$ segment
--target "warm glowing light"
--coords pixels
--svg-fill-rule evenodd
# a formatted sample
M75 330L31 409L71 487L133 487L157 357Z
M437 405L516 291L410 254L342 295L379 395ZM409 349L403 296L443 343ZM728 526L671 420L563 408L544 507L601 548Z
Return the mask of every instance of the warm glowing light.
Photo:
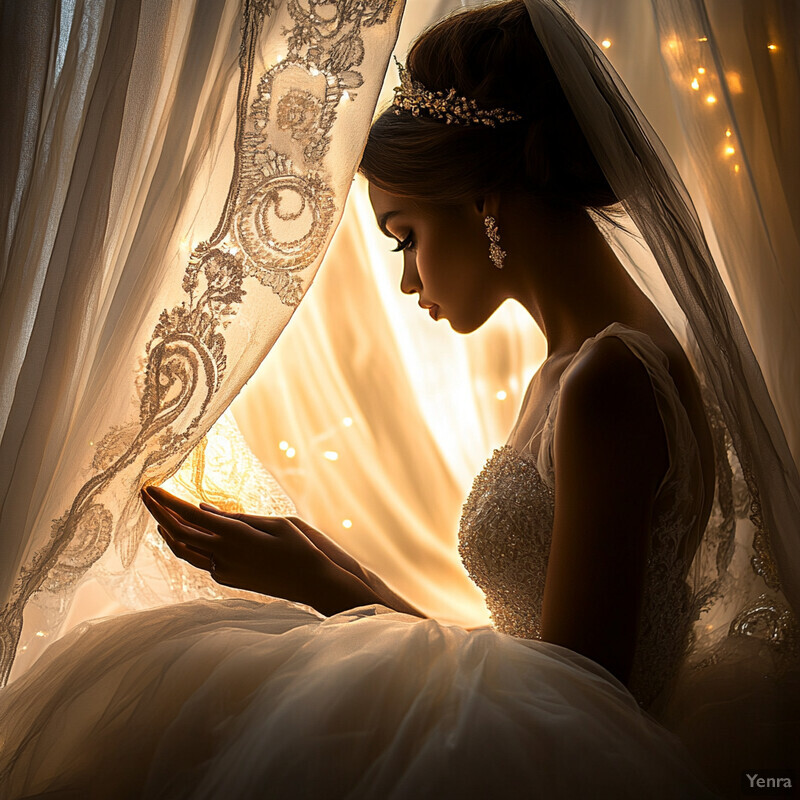
M706 98L706 102L709 104L713 104L717 102L716 98L713 94L709 94Z
M770 43L767 47L768 50L774 52L778 50L778 49L777 45Z
M279 448L283 451L285 451L289 449L289 445L287 441L284 440L279 443Z
M503 390L501 390L496 393L496 398L501 401L506 399L507 397L507 392Z
M347 529L351 528L353 524L351 520L349 519L344 519L342 522L342 526Z
M351 417L347 417L343 418L342 423L345 427L350 427L353 425L353 421Z
M608 39L604 39L601 43L602 47L606 49L610 48L612 46L612 42Z
M735 164L734 167L734 172L738 174L740 170L740 166L739 164Z
M239 248L237 247L232 247L227 250L229 254L234 256L239 252Z
M45 632L40 630L41 631L37 631L35 635L38 637L45 637L46 635L46 633Z
M334 451L325 451L323 455L327 459L331 461L337 461L339 457L338 452Z
M342 93L342 99L344 100L348 100L350 97L349 92L346 90L345 89Z
M728 71L725 76L728 87L731 92L735 94L740 94L744 91L741 76L738 72Z
M700 37L696 40L699 42L703 43L708 41L708 37Z
M296 451L294 447L289 447L285 452L285 453L288 458L292 458L296 455Z
M319 75L319 70L313 67L312 66L309 70L309 71L311 75L317 77L315 76Z
M92 441L90 441L89 444L92 448L93 447L95 443Z
M699 82L697 78L694 78L691 84L692 89L697 90L699 90L700 87Z
M277 63L281 63L283 61L284 57L284 56L279 54L278 56L277 54L276 61Z
M676 39L672 39L667 42L668 47L673 50L677 48L679 43Z
M725 137L730 137L732 136L732 132L730 129L726 129L725 135L727 136Z
M704 75L706 72L705 68L701 67L697 69L699 75Z
M732 155L736 152L735 151L734 147L730 146L726 146L725 151L726 155Z

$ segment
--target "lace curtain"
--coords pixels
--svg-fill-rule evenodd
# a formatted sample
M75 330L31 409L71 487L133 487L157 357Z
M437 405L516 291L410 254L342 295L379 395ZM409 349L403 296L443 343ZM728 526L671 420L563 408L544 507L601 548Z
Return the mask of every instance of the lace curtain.
M78 1L4 6L2 46L6 91L10 140L3 153L3 279L0 312L4 321L0 459L0 679L7 680L19 642L23 669L58 631L76 585L92 565L123 575L142 551L151 550L150 568L159 569L165 561L137 494L143 482L163 482L191 452L261 362L307 289L337 224L366 133L402 11L402 1L213 0L175 3ZM167 582L173 600L221 590L182 569ZM145 584L146 563L132 580Z

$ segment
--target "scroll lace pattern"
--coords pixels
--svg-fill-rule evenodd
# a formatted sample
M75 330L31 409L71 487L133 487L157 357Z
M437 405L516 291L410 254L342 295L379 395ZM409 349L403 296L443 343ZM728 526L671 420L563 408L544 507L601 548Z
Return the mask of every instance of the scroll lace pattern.
M494 451L475 481L462 513L459 536L459 551L463 562L472 579L484 592L494 625L500 631L523 638L541 639L541 611L555 506L555 492L539 473L531 455L518 452L508 445ZM682 532L686 530L682 501L678 498L656 515L647 562L645 593L630 688L640 705L647 707L675 672L687 647L691 623L696 613L677 553Z
M695 626L688 668L695 671L718 662L724 640L739 637L756 638L770 647L778 674L800 659L800 625L783 596L767 529L761 514L758 487L750 470L741 464L719 407L701 379L703 400L714 443L717 479L711 514L704 533L703 545L692 568L694 584L695 604L701 615ZM751 573L747 580L735 572L734 564L737 548L743 548L748 555ZM724 628L705 621L714 618L716 606L733 608L733 615ZM742 534L741 525L747 519L752 525L752 540L746 541L747 533ZM739 586L750 586L742 591Z
M182 279L183 300L172 308L163 310L149 340L141 345L145 358L138 386L138 419L112 427L97 444L90 475L64 514L52 523L50 540L21 569L5 607L0 612L0 686L7 682L22 628L24 606L36 591L61 592L73 586L114 540L124 567L130 565L148 529L136 497L138 487L149 481L162 482L174 468L175 458L185 458L211 423L207 413L225 375L227 364L225 329L231 324L244 301L247 281L254 280L272 291L285 306L296 307L305 291L301 273L317 260L330 234L335 218L336 199L324 161L340 108L365 81L358 69L365 56L363 30L389 21L398 0L331 0L327 3L265 0L244 0L234 166L229 192L216 231L194 247ZM292 21L283 31L284 54L260 76L254 76L258 41L266 19L279 7ZM102 499L114 482L124 480L130 501L115 515Z

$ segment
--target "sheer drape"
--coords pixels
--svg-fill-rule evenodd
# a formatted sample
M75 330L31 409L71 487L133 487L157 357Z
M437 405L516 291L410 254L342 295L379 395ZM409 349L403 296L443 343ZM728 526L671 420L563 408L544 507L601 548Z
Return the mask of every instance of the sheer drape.
M132 570L137 555L146 550L150 569L164 561L151 531L136 494L140 484L169 476L219 417L272 345L311 280L338 220L367 129L402 9L402 1L329 3L322 7L291 2L207 0L174 4L78 1L74 4L4 5L2 43L14 115L3 163L3 344L0 578L1 633L0 674L6 680L21 632L27 663L59 629L76 584L93 563L111 573ZM216 584L171 567L170 599L222 594ZM135 577L140 598L147 595L146 569Z

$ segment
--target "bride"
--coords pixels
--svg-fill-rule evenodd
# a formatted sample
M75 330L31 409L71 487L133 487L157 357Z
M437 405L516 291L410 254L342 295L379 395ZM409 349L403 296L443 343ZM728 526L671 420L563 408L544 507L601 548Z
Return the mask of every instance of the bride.
M199 508L151 485L141 496L173 554L228 585L275 599L192 601L85 625L51 646L27 674L0 692L0 785L10 798L35 797L565 797L734 797L743 769L788 768L795 726L748 732L739 720L711 712L720 749L751 760L772 749L775 761L704 762L655 719L689 718L702 662L727 680L731 698L740 673L722 670L730 641L700 650L694 626L711 595L697 570L712 538L719 455L710 417L709 385L728 401L730 382L685 350L657 307L634 282L603 234L623 202L660 260L658 226L676 241L693 230L680 214L657 216L654 201L677 202L665 166L632 134L627 140L639 161L599 150L585 117L562 87L564 48L582 41L578 27L551 0L510 1L453 15L420 36L409 54L392 106L374 122L361 163L377 224L402 254L401 290L460 334L476 330L509 297L526 309L547 338L548 356L532 380L507 444L492 454L474 484L462 514L458 547L465 566L486 597L495 627L468 630L429 619L324 535L301 519L229 514L202 503ZM710 318L714 345L724 350L731 311L681 303L698 339ZM630 109L619 94L605 96L614 121L623 130ZM688 271L707 251L683 249L671 266ZM572 55L576 86L597 76Z

